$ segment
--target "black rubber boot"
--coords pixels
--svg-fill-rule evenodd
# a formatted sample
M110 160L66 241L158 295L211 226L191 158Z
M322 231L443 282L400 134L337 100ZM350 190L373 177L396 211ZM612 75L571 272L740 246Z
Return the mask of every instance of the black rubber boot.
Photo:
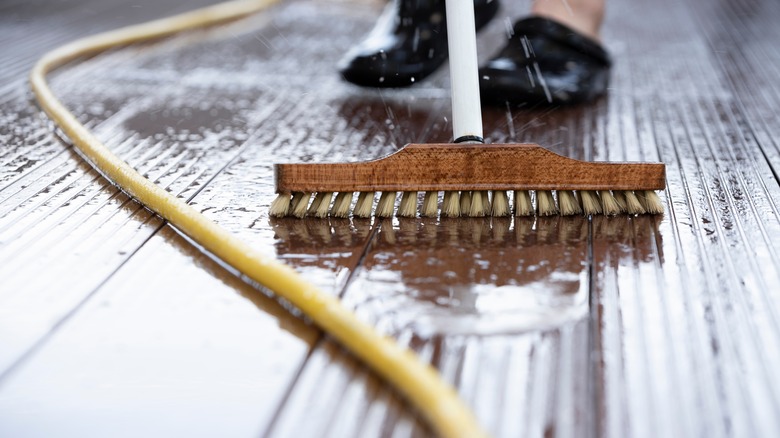
M447 32L444 0L395 0L388 5L371 32L363 41L349 51L339 64L339 69L344 79L358 85L372 87L399 87L408 86L427 77L445 62L448 56L447 41ZM499 0L474 0L477 31L485 26L497 13L499 6Z
M547 18L531 17L515 22L513 34L505 46L479 70L481 97L484 102L500 104L511 103L524 103L557 105L579 103L592 100L606 92L609 79L611 60L605 49L596 41L582 35L570 28Z

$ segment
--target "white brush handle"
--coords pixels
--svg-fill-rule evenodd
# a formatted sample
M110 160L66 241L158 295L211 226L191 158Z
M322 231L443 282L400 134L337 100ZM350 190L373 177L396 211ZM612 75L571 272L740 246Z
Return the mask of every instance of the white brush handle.
M470 139L481 141L483 136L479 88L475 22L474 4L473 0L446 0L446 10L451 78L452 119L454 138L456 142Z

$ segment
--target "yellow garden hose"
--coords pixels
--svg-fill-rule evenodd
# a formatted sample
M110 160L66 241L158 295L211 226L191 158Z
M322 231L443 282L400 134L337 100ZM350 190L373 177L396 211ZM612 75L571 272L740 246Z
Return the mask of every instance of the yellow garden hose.
M70 113L52 92L46 81L47 73L74 59L124 45L165 37L182 31L234 20L266 8L277 0L240 0L225 3L88 37L69 43L46 54L35 65L30 76L31 87L40 105L95 167L120 188L158 214L213 254L247 276L295 305L316 324L391 384L418 409L440 435L450 437L477 437L485 435L471 412L458 397L456 391L442 379L432 367L422 362L409 350L401 347L390 338L380 335L370 326L360 320L336 298L319 290L302 279L292 268L260 253L208 219L183 201L148 180L115 155Z

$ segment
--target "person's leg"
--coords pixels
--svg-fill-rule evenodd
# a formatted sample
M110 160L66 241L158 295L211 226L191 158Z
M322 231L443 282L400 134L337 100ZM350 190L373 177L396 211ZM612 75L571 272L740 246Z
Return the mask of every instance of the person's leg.
M531 14L552 19L569 27L577 31L583 35L596 40L600 40L600 30L603 19L605 6L605 0L535 0L531 9Z

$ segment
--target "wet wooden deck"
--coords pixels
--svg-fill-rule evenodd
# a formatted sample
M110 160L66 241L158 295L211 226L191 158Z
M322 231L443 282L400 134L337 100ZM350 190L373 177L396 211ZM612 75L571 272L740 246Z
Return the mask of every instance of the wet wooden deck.
M369 28L382 3L375 1L305 0L284 3L250 20L149 45L122 49L75 64L54 76L55 91L100 138L141 171L253 245L277 256L435 365L457 388L488 430L498 436L777 436L780 432L780 142L780 48L780 3L766 0L610 3L604 38L616 60L609 95L590 106L574 108L484 108L487 136L494 142L536 142L571 157L598 160L661 160L667 164L668 189L661 195L668 212L662 217L487 219L302 220L269 220L273 161L352 161L385 155L406 143L449 141L447 70L407 90L364 90L340 82L332 66L346 49ZM0 4L0 274L0 436L421 436L430 432L391 391L289 307L235 275L100 177L54 130L35 105L25 83L26 72L43 52L77 37L195 7L208 1L18 1ZM521 16L528 4L505 2L501 15L478 39L483 58L504 38L505 18Z

